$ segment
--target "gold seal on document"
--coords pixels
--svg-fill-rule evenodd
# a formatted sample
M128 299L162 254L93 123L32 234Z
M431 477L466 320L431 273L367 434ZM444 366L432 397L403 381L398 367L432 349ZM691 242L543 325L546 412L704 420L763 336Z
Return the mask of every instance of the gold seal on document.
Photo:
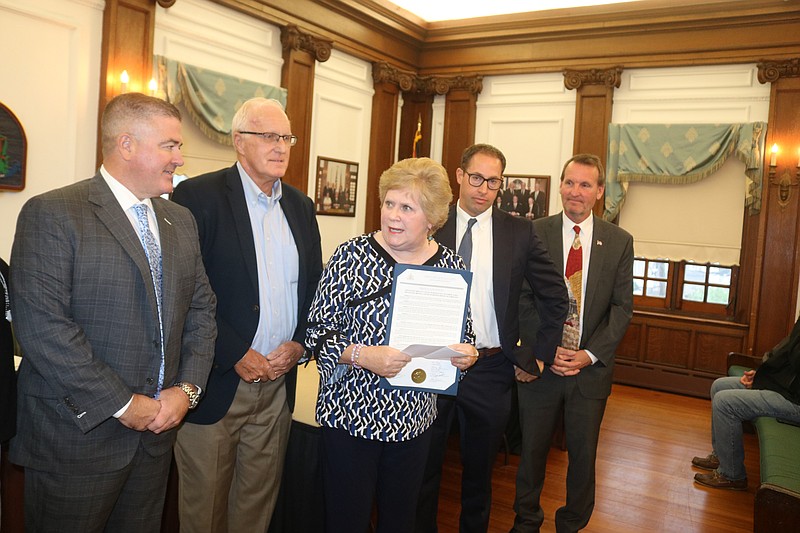
M426 379L426 372L422 369L415 369L412 373L411 375L413 382L418 384L423 383Z

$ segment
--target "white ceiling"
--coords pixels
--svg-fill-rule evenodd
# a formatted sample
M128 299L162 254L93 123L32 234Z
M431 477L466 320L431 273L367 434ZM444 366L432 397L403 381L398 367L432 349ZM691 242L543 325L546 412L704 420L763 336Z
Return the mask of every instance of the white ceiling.
M631 3L640 0L630 0L623 2L615 0L479 0L388 0L392 3L404 9L429 22L460 19L505 14L556 9L610 4Z

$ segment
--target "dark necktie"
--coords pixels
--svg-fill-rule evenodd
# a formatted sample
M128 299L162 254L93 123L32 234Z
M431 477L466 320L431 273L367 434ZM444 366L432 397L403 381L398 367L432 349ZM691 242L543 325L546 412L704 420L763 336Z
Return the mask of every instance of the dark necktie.
M565 271L565 278L569 296L569 311L564 326L562 337L562 346L568 349L575 350L579 349L580 333L580 321L581 305L582 283L582 247L580 239L580 227L575 225L573 229L576 233L571 247L569 251Z
M470 269L473 245L472 240L472 228L477 221L475 218L470 218L468 222L466 230L463 236L457 252L460 255L464 261L468 270Z
M161 341L161 365L160 363L158 386L156 396L157 397L163 387L164 377L164 331L162 319L162 258L160 249L150 228L147 213L147 206L144 204L136 204L133 207L137 215L140 239L146 253L154 286L157 302Z

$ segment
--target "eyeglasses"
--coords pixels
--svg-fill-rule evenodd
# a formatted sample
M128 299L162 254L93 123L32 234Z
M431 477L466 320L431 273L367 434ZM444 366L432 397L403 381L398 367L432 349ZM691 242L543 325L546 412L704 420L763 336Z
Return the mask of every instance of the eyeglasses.
M282 140L290 146L294 146L297 143L298 137L294 135L281 135L276 133L268 132L239 131L240 134L245 134L259 136L269 144L272 145L278 144L279 141Z
M471 173L465 171L468 177L470 185L478 188L482 186L485 181L489 190L499 190L503 184L503 180L499 178L485 178L479 174L475 174Z

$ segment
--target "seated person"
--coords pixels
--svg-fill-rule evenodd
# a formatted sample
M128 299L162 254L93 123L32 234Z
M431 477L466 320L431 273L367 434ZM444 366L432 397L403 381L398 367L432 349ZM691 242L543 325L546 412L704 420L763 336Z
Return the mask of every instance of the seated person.
M800 319L797 320L790 335L765 354L762 365L756 370L749 370L741 377L722 377L714 381L711 388L712 410L712 453L706 457L696 457L691 461L694 466L712 472L705 474L697 473L694 478L695 482L708 487L733 490L747 490L747 481L744 460L744 453L742 421L749 420L764 416L778 418L800 424L800 379L796 379L800 371Z

